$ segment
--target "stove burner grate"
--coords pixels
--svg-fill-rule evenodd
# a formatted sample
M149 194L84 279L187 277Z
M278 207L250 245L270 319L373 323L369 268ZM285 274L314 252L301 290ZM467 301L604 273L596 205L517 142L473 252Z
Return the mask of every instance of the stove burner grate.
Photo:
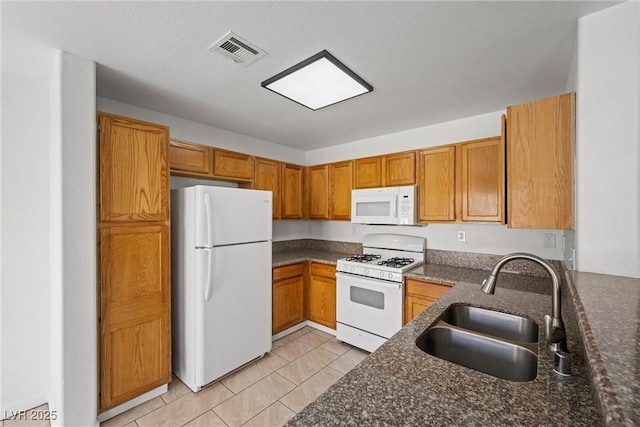
M400 268L410 264L414 262L414 258L405 258L396 257L392 258L380 261L376 264L386 266L394 268Z
M369 262L380 259L381 257L380 255L366 254L358 254L360 255L355 255L347 257L346 261L360 262L365 263L365 262Z

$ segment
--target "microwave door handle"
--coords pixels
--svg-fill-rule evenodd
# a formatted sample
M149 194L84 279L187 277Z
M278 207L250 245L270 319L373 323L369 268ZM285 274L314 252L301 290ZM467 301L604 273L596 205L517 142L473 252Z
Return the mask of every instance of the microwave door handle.
M397 219L397 210L398 200L397 196L393 196L391 205L392 209L392 218Z

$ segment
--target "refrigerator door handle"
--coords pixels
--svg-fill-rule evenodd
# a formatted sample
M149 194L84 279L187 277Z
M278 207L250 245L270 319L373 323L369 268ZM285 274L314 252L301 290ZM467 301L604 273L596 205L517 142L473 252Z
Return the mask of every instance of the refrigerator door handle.
M211 247L213 244L213 234L212 213L211 196L207 193L204 194L205 210L205 216L207 227L207 247Z
M207 252L207 277L204 298L206 302L210 301L212 292L213 284L213 265L214 251L210 248Z

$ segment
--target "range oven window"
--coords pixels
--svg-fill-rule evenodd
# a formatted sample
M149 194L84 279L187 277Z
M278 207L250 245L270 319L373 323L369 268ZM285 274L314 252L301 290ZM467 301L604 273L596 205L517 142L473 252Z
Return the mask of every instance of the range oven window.
M384 294L381 292L355 286L350 286L350 300L355 303L363 305L382 310L384 310L384 306L385 298Z

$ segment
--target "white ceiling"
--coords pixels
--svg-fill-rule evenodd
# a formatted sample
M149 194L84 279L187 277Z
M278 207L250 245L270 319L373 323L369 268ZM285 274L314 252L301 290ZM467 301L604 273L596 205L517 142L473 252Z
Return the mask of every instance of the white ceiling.
M510 105L563 92L567 82L578 18L615 4L609 1L473 2L327 1L270 2L52 2L2 2L2 42L19 39L79 55L98 62L97 95L304 150L309 150L493 111ZM322 50L326 49L375 87L373 92L314 112L260 87L260 82ZM206 50L229 29L267 51L268 55L244 69Z

